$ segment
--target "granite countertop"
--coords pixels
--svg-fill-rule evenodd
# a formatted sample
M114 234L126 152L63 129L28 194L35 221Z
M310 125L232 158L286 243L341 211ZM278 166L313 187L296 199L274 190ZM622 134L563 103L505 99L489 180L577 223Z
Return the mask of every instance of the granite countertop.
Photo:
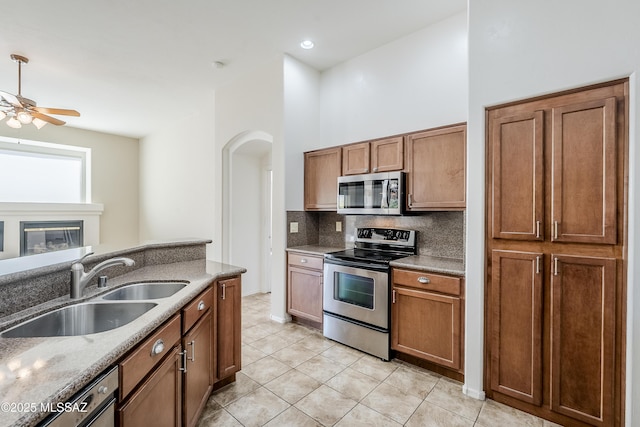
M393 267L407 268L409 269L428 272L448 274L463 277L465 274L465 267L463 259L430 256L426 255L416 255L393 261L389 264Z
M344 247L333 247L318 245L305 245L303 246L290 247L285 250L287 251L303 253L313 255L323 255L327 253L341 251L345 249Z
M48 414L39 411L41 403L55 405L68 399L104 370L116 364L122 356L218 278L229 277L247 272L243 268L202 259L198 260L147 266L109 280L108 289L89 288L86 296L80 300L72 300L66 295L38 306L0 319L0 329L6 329L22 321L47 311L76 302L91 300L122 285L134 282L156 280L184 280L190 283L171 297L151 300L158 305L128 324L110 331L82 336L35 338L0 338L0 426L33 426ZM15 406L15 404L30 405L25 408Z

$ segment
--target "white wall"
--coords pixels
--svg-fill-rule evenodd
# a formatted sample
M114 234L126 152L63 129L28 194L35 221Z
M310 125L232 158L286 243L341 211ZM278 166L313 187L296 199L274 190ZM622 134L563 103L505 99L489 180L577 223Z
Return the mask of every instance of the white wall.
M263 176L264 158L254 154L242 154L234 153L232 161L232 184L231 195L232 229L230 235L233 243L230 254L234 264L244 266L247 270L242 279L242 295L250 295L261 291L261 282L263 278L262 266L263 250L262 240L264 235L263 230L263 218L264 214L262 195L264 188ZM265 142L262 144L271 145Z
M284 114L285 172L286 177L302 177L304 173L304 161L303 153L319 146L320 72L288 56L284 57ZM304 179L288 179L286 187L286 210L303 210Z
M465 121L467 114L467 64L466 13L460 13L447 19L355 58L322 73L321 80L321 114L319 147L337 145Z
M640 234L635 232L640 211L640 190L637 179L637 168L640 164L639 137L637 133L639 87L636 74L640 68L640 26L636 23L640 13L640 2L633 0L613 0L608 2L579 0L523 2L507 0L469 0L469 97L468 130L467 260L466 385L472 391L482 391L482 358L474 355L483 355L483 297L484 205L485 107L515 100L623 77L630 76L630 156L629 213L628 336L626 425L640 424L640 315L640 293L637 289L640 273L636 266L640 265Z
M39 130L31 125L15 130L2 123L0 127L0 135L15 138L91 148L91 161L92 203L104 204L104 211L100 218L100 244L126 244L138 241L138 140L131 138L63 126L48 125Z
M240 76L232 83L216 91L215 121L216 125L216 152L221 152L224 147L240 135L248 133L264 133L272 137L273 200L273 236L271 316L277 320L284 320L286 316L286 282L285 259L286 236L285 231L286 222L285 205L285 153L283 135L283 95L284 91L283 56L278 56L256 69L250 75ZM214 217L216 239L223 234L222 226L223 222L222 189L224 174L222 167L222 156L218 156L212 168L217 180L222 183L219 187L215 197L216 210ZM214 259L223 259L222 246L218 244L215 248ZM231 242L232 246L248 244L245 242ZM231 255L229 261L232 265L235 261ZM243 226L234 221L234 226Z
M214 97L212 93L205 93L199 102L200 108L193 112L187 117L169 120L165 126L140 140L140 211L139 222L141 239L203 238L214 239L214 197L219 180L212 165L216 157L214 141ZM212 246L208 244L206 256L211 257L214 252Z

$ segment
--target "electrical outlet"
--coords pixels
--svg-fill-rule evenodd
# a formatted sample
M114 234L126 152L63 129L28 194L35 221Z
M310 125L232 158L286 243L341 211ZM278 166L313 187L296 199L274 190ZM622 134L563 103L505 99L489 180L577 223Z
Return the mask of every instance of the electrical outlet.
M340 221L336 221L336 232L342 232L342 222Z
M290 225L290 233L298 233L298 222L291 222Z

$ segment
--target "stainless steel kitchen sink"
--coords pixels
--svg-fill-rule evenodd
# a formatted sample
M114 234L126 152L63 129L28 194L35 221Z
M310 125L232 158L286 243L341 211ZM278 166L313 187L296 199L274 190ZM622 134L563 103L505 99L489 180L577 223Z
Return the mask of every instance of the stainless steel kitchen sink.
M4 338L69 336L85 335L107 331L123 326L139 317L157 305L151 302L91 302L67 306L47 313L18 325L5 331L0 335Z
M102 299L109 300L147 300L165 298L173 295L188 285L184 282L146 282L144 283L130 284L114 290L102 296Z

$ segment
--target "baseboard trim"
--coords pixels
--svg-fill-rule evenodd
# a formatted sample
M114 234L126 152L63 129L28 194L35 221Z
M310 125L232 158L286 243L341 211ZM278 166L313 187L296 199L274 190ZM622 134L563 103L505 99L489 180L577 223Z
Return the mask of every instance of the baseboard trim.
M468 396L475 399L480 400L486 400L485 392L481 390L477 390L470 388L465 384L464 384L462 388L463 393Z

